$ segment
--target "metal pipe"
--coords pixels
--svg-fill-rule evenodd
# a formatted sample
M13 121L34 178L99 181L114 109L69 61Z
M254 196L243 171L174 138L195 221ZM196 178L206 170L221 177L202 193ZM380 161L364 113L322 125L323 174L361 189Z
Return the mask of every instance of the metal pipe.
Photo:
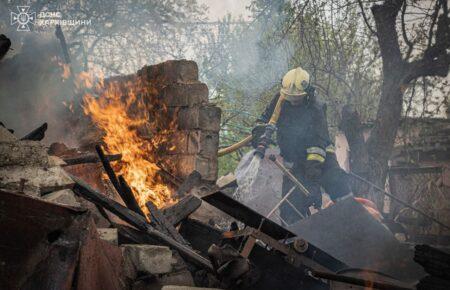
M276 159L275 155L270 155L268 159L275 163L278 167L294 184L304 193L305 197L307 197L311 196L311 194L301 182L285 167L282 163L277 160Z

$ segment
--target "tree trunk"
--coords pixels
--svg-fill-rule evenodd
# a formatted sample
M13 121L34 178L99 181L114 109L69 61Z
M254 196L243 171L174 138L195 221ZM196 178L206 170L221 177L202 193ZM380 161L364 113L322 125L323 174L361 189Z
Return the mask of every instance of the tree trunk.
M450 21L448 17L448 7L446 1L438 0L435 7L443 10L443 14L436 13L432 22L437 21L437 29L434 37L435 43L431 45L433 37L430 38L429 45L423 54L422 58L411 62L404 60L401 53L396 26L396 19L402 7L406 7L406 0L386 0L380 4L374 4L371 9L376 25L376 34L383 63L382 72L382 89L375 123L365 144L361 143L361 130L355 134L350 132L349 144L351 152L351 169L358 173L378 186L384 188L387 174L388 164L395 141L402 114L403 94L410 82L419 77L430 76L440 76L445 77L448 73L450 62L450 55L446 52L450 47L448 27ZM383 210L383 195L370 188L368 194L370 199L376 203L379 209ZM360 186L355 193L360 196L364 187Z

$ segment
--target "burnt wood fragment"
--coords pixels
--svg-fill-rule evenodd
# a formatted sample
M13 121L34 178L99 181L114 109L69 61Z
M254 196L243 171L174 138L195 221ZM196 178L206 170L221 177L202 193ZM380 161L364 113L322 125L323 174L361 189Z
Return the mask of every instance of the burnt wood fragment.
M119 193L121 197L125 203L128 208L141 215L141 216L145 216L143 212L135 198L134 194L132 190L122 175L120 175L118 180L119 180L120 189Z
M199 208L202 202L200 198L192 195L187 195L181 199L175 204L169 207L163 209L162 212L165 217L172 225L176 226L185 219L192 213Z
M45 133L48 127L48 125L46 122L39 127L29 133L20 139L21 140L40 141L45 137Z
M64 162L66 163L65 166L82 164L91 163L96 163L101 162L100 158L96 155L92 154L87 154L80 156L67 158L63 158ZM113 161L117 161L121 160L122 156L121 154L113 154L111 155L105 155L106 160L110 162Z
M179 233L160 211L150 200L146 204L151 216L151 220L156 224L157 224L157 228L160 228L162 232L164 232L169 235L177 241L182 244L189 245L189 244Z
M154 245L157 244L161 244L158 241L146 234L141 231L136 229L136 228L123 224L115 223L113 221L112 226L118 230L118 241L119 245L124 244L150 244Z
M211 226L200 221L195 219L187 218L181 222L179 230L180 234L197 250L206 255L207 255L208 249L213 243L218 245L221 243L222 237L223 232L220 230Z
M104 195L91 188L90 186L80 179L74 176L71 176L76 183L73 189L73 191L82 197L90 201L103 207L123 220L140 230L144 233L179 252L184 258L199 266L208 270L213 271L213 267L210 261L197 253L191 248L178 242L172 238L158 231L148 223L144 217L125 207L113 200L108 198Z
M102 149L100 145L96 145L95 148L107 175L114 187L117 192L121 197L127 207L142 216L144 215L135 198L133 193L131 189L125 180L122 176L117 177L107 158Z
M115 173L105 155L100 145L95 145L95 149L98 155L106 173L111 182L118 193L120 194L120 185L117 177Z

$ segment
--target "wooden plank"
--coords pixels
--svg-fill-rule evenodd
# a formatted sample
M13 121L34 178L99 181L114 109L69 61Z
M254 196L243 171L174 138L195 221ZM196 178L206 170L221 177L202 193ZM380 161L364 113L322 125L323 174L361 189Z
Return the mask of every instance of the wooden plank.
M119 194L121 196L128 208L143 216L145 216L137 201L136 200L133 192L122 175L120 175L118 179L119 180L120 190Z
M142 231L151 237L156 239L162 243L180 252L181 255L186 259L199 266L208 270L213 271L214 269L210 261L197 253L191 248L178 242L172 238L156 230L149 224L147 222L144 217L125 207L93 189L83 181L75 176L70 176L76 183L73 189L79 195L88 200L105 208L123 220L129 223L133 226Z
M172 225L176 226L185 219L192 213L199 208L202 202L200 198L192 195L188 195L183 197L179 202L173 205L162 210L162 212L165 217Z
M116 175L110 164L106 158L106 157L100 145L95 145L95 149L100 159L106 173L111 182L118 193L120 194L120 185Z
M29 133L23 137L22 136L21 140L40 141L45 137L45 133L48 127L48 125L46 122L39 127Z
M146 204L152 218L155 222L161 229L172 237L177 241L182 244L189 245L189 244L179 233L160 211L150 200Z
M85 154L87 155L75 156L77 157L64 158L65 166L81 164L92 163L96 163L101 162L100 158L96 155L92 154ZM121 154L114 154L112 155L105 155L106 160L110 162L112 161L116 161L121 160L122 156Z
M127 207L137 213L144 217L145 216L138 204L131 189L128 185L122 175L118 179L116 175L100 145L96 145L95 148L107 175L114 187L121 197Z

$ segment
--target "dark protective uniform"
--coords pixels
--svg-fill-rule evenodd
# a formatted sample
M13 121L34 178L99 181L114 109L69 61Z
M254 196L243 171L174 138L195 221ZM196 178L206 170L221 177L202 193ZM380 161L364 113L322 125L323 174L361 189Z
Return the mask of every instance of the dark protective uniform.
M334 152L334 145L329 136L326 114L326 105L313 97L308 96L304 98L300 104L295 106L288 101L284 101L277 124L277 142L284 161L292 164L291 172L317 197L321 197L320 185L328 193L333 200L346 195L351 192L348 182L348 177L346 172L339 167ZM321 162L321 174L317 180L308 180L305 176L305 165L309 156L318 155L325 157L325 161ZM302 214L309 213L308 207L311 205L311 201L306 201L302 196L301 192L296 188L288 199ZM288 204L284 203L280 208L281 218L289 224L297 221L300 217ZM258 122L268 123L272 115L280 95L277 94L261 116ZM283 196L295 185L284 175L283 182L282 194Z

